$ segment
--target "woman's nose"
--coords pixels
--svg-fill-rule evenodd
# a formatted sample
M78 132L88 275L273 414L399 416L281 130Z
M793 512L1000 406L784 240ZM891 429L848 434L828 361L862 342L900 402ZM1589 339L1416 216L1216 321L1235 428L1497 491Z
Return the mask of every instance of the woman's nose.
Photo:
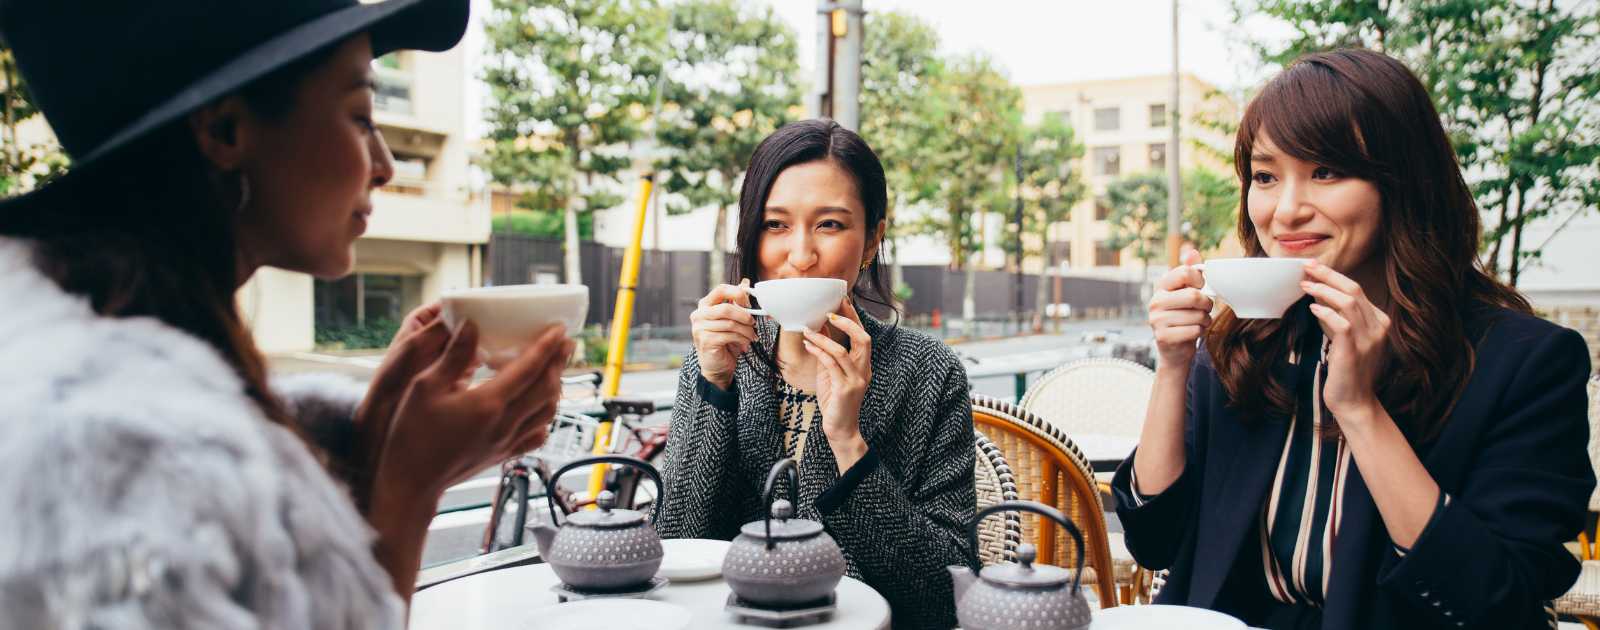
M392 180L394 176L394 167L393 156L380 132L375 129L372 134L372 139L370 143L372 155L371 159L372 169L371 188L377 188L383 186Z
M811 238L802 231L798 231L790 237L788 261L789 266L797 271L804 272L814 265L818 258Z

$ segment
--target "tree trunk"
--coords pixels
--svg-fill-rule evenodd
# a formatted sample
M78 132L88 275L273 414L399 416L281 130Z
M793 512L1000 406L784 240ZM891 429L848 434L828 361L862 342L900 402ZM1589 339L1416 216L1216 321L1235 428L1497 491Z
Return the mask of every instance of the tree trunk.
M976 260L968 259L966 266L966 273L963 300L963 313L965 336L970 339L976 337L977 333L975 298L976 276Z
M566 284L582 284L581 265L581 245L578 226L578 212L576 205L581 202L581 198L574 196L568 199L564 215L565 230L564 249L565 272Z
M1044 321L1044 315L1046 311L1049 297L1047 291L1050 277L1054 274L1053 258L1049 240L1047 236L1044 240L1044 260L1045 264L1038 279L1035 294L1035 312L1032 321L1032 331L1037 334L1043 331Z
M1513 288L1517 286L1520 273L1520 258L1522 235L1527 213L1525 205L1528 191L1518 186L1517 194L1518 202L1512 230L1513 238L1509 271L1509 283Z
M714 287L724 283L728 283L725 266L725 250L727 206L719 205L717 209L709 265L709 286Z

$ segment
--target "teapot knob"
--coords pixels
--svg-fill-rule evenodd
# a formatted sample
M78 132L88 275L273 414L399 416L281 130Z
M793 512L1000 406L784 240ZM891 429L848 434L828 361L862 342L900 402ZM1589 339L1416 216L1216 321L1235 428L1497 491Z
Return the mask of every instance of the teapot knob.
M612 510L616 505L616 499L615 494L608 490L604 490L599 493L596 498L596 504L601 511L608 512Z
M1018 547L1017 553L1020 565L1026 569L1031 569L1037 557L1037 551L1035 546L1031 544L1023 544Z
M793 517L794 513L793 505L788 500L780 499L774 502L771 510L773 518L780 520L787 520Z

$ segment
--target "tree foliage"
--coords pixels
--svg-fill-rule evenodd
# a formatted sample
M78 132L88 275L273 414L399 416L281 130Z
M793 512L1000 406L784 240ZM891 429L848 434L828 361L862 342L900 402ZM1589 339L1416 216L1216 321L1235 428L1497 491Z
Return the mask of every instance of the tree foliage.
M1539 252L1522 241L1526 226L1555 214L1557 232L1573 215L1595 211L1600 194L1600 109L1595 104L1600 88L1600 8L1595 3L1544 0L1234 0L1236 17L1258 15L1288 26L1292 35L1285 41L1248 36L1245 41L1264 64L1279 67L1307 53L1347 46L1368 47L1398 58L1414 70L1432 95L1489 228L1484 240L1488 263L1515 285L1526 264L1537 259Z

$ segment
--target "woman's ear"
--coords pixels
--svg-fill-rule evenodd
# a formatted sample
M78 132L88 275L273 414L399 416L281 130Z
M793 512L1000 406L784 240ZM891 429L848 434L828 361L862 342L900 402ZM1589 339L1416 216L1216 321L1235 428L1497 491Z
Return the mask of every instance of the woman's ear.
M202 107L191 113L186 120L199 152L217 169L226 172L240 169L251 149L253 137L251 126L254 119L242 99L237 96L230 96Z
M865 250L863 258L863 268L875 258L882 245L886 231L886 220L881 220L869 235L869 242Z

